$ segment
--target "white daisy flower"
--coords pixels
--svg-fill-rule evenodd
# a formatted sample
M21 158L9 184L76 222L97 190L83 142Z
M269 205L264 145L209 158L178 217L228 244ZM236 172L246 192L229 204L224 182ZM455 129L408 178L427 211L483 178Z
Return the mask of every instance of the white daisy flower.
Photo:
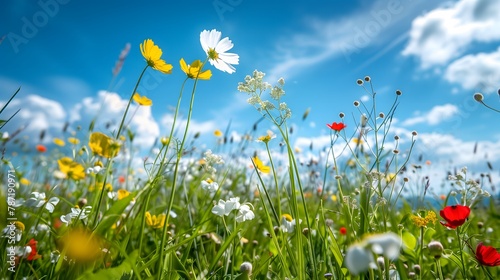
M233 47L233 43L226 37L221 40L221 32L214 29L210 31L205 30L200 33L200 42L204 51L207 54L210 64L214 66L218 69L224 72L231 74L236 71L233 65L239 64L239 55L232 53L225 53Z
M45 193L33 192L32 192L30 198L25 202L26 206L30 207L34 207L38 208L43 206L52 214L55 208L55 207L59 202L60 201L58 197L51 197L51 198L47 200L46 197Z

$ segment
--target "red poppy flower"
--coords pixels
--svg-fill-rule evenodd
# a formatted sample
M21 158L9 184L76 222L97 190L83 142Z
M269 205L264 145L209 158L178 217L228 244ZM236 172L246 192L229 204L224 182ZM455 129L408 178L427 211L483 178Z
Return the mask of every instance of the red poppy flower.
M43 153L47 151L47 148L43 145L40 144L36 146L36 150L41 153Z
M118 182L122 184L126 182L124 181L126 181L125 176L121 175L118 177Z
M476 258L482 265L487 266L499 266L500 264L500 254L494 247L490 246L485 246L481 243L479 243L476 249Z
M28 243L27 246L31 248L31 253L30 251L29 255L25 258L29 261L35 260L41 257L38 253L36 248L37 242L36 240L32 238Z
M444 208L444 209L440 211L440 216L447 221L446 222L441 222L441 224L447 227L454 229L463 224L464 224L470 213L470 208L467 206L457 205L453 205L455 206L448 206Z
M339 230L340 234L342 235L346 235L347 233L347 229L345 227L341 227Z
M345 128L346 126L345 124L341 122L339 123L334 122L331 124L327 124L327 125L329 128L338 132Z

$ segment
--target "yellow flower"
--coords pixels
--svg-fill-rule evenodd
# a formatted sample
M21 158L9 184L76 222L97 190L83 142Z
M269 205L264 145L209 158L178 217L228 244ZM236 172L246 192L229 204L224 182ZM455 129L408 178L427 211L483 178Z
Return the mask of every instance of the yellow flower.
M426 221L434 224L435 223L438 221L437 217L434 211L428 211L426 216L425 219Z
M74 145L75 145L79 144L80 140L74 137L69 137L68 140L68 142Z
M117 196L118 200L120 200L130 195L130 192L124 189L119 189L117 192Z
M411 218L412 222L418 227L426 227L428 223L430 223L434 224L438 220L436 215L434 211L429 210L426 215L425 218L420 216L421 215L412 215Z
M270 172L270 168L269 166L265 166L260 159L256 156L252 158L252 160L256 168L257 169L261 172L264 173L268 173Z
M141 106L151 106L153 101L145 96L141 96L137 93L136 92L133 96L133 100Z
M164 146L169 144L170 140L170 138L168 137L162 137L160 140L160 141Z
M275 138L276 138L276 136L272 131L268 130L267 133L267 135L258 137L257 142L263 142L267 144L269 141Z
M102 133L98 132L93 132L90 136L89 142L89 146L93 153L108 158L112 158L117 156L119 152L120 148L120 144L114 139Z
M391 182L396 179L397 175L394 173L388 173L386 176L386 180L387 182Z
M337 202L338 199L336 195L334 193L332 196L331 194L331 199L333 202Z
M359 145L360 145L364 143L362 139L358 138L354 138L351 140L354 144Z
M161 59L162 54L162 50L156 45L154 43L151 39L146 39L144 43L140 45L141 52L143 56L146 60L148 65L154 69L159 71L165 74L171 74L173 66L171 64L167 64L163 59Z
M95 261L101 254L101 242L100 238L91 232L87 230L83 229L71 229L60 239L60 243L62 246L62 250L67 257L79 263L83 263Z
M18 221L15 221L14 223L15 227L21 231L24 231L25 230L25 226L22 222Z
M96 183L89 186L89 191L93 191L97 189L98 190L102 190L103 188L104 182L100 181L101 182L96 182ZM113 191L113 188L111 184L109 183L108 183L104 186L105 190L107 190L109 192Z
M61 146L65 146L65 144L64 140L63 140L59 138L54 138L53 141L53 143L57 145L63 147Z
M220 137L224 134L219 130L218 129L214 131L214 135L217 137Z
M66 178L70 178L74 180L79 180L84 178L85 176L85 172L84 167L80 164L76 162L74 162L71 158L67 157L64 157L60 159L59 158L58 163L60 171L64 174Z
M29 185L31 182L27 179L23 177L23 178L20 179L19 183L23 185Z
M208 80L210 79L212 74L210 70L205 70L207 71L200 72L202 66L203 66L200 60L195 60L191 65L187 65L183 58L181 58L180 62L180 66L182 70L188 77L188 78L195 79L197 78L201 80Z
M157 216L155 215L151 215L149 211L145 213L146 219L146 224L151 227L157 229L163 228L163 227L165 224L166 216L165 214L161 214Z
M289 214L285 214L287 213L283 214L282 213L282 218L288 221L289 222L293 221L293 217Z

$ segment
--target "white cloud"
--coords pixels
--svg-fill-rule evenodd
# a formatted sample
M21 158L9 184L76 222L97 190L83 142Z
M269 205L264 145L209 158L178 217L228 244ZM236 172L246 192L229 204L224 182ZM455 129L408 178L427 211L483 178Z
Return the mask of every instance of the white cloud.
M272 83L281 77L289 78L303 70L336 57L343 57L349 64L355 55L361 53L364 48L375 46L381 46L385 48L379 53L386 53L387 46L394 47L392 40L396 37L405 36L403 31L399 29L401 21L413 17L409 14L415 13L415 7L422 4L417 1L374 1L370 6L339 19L331 20L326 20L314 18L308 18L305 23L307 31L289 35L279 43L275 51L276 55L274 65L268 72L268 80Z
M445 74L445 79L453 83L458 83L465 89L479 90L485 93L496 92L500 85L500 47L497 51L490 53L481 53L473 55L468 55L454 61L447 68Z
M192 134L198 133L203 134L208 133L213 133L216 129L220 129L218 124L215 120L211 120L203 122L199 122L193 119L191 119L189 126L188 132ZM166 130L161 132L168 134L173 124L174 114L165 114L162 118L160 122L162 127ZM176 127L175 131L174 131L177 137L181 137L184 132L186 126L187 120L180 117L178 117L176 121L175 127Z
M500 2L488 0L461 0L450 5L435 9L423 15L418 17L413 21L410 33L410 41L402 53L407 56L412 55L418 57L423 68L444 64L461 55L472 42L490 42L500 39L500 16Z
M33 95L21 96L16 96L2 114L2 118L7 118L11 116L19 109L20 109L19 113L3 128L11 134L23 126L23 129L20 135L22 136L26 136L27 140L32 144L39 141L39 136L42 130L45 130L45 140L50 139L63 128L66 117L66 113L63 107L59 102L42 97L40 95ZM3 106L4 102L0 102L0 107Z
M105 133L114 132L118 129L124 111L127 104L128 100L122 99L118 94L104 91L100 91L97 97L89 97L85 98L79 103L75 105L71 112L70 121L80 123L86 128L97 115L97 122L94 130L101 131ZM160 130L158 124L153 117L151 111L151 107L139 106L131 104L125 124L129 126L131 130L135 133L134 144L139 147L149 148L160 135Z
M419 146L425 147L423 150L442 163L449 163L451 162L454 167L460 168L464 166L480 165L483 171L486 167L485 156L492 162L498 162L500 159L500 142L484 141L474 142L476 141L465 141L448 134L428 133L419 134L418 143ZM477 153L472 152L477 144Z
M6 110L2 115L11 116L19 107L21 110L5 128L11 134L20 127L25 126L20 135L26 138L29 145L40 142L39 136L42 131L45 131L45 136L43 140L45 144L50 143L54 137L64 138L62 129L67 121L70 124L69 131L74 131L79 124L83 129L83 133L87 133L87 129L94 116L98 116L94 130L106 133L116 132L123 113L128 100L123 99L115 93L109 93L104 91L100 91L97 97L89 97L85 98L74 106L65 108L62 104L57 101L48 99L37 95L29 95L25 97L16 98L11 102ZM159 135L159 127L152 116L150 107L138 107L132 104L125 125L129 125L132 130L136 133L134 140L135 145L148 148L153 144L155 140Z
M417 116L406 120L401 125L408 126L420 123L424 123L430 125L436 125L442 122L450 119L454 116L460 112L457 106L450 104L445 104L443 105L438 105L434 107L429 111L425 113L417 113Z

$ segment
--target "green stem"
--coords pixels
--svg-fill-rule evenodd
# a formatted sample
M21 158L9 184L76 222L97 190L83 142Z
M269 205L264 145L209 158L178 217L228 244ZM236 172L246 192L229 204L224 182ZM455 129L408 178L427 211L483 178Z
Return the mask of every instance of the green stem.
M178 148L177 153L177 157L174 170L172 186L170 197L167 208L167 215L165 224L163 228L162 239L160 243L160 260L158 265L159 271L157 279L161 280L163 275L163 268L165 267L164 260L164 250L163 248L167 238L167 231L170 214L174 200L175 196L179 167L183 152L185 142L187 137L190 121L192 116L195 94L197 86L199 74L202 72L203 67L208 59L208 56L207 58L200 68L196 78L195 77L193 86L186 124L182 140ZM172 125L172 131L174 128Z
M142 71L138 79L134 88L127 104L127 106L123 115L118 131L116 135L116 139L118 140L121 132L123 128L124 123L131 103L133 99L134 94L135 94L138 87L143 76L149 65L146 65L146 66Z
M436 259L435 260L436 268L438 272L438 275L440 280L444 280L444 278L440 262L440 259L438 258Z
M276 172L272 158L267 141L265 144L268 155L270 162L273 174L275 184L275 188L277 199L277 212L278 220L276 221L279 225L280 224L281 214L282 216L281 205L281 198L279 189L279 185Z
M458 240L459 249L460 257L462 265L461 270L462 268L462 273L465 280L467 278L466 274L466 269L464 260L463 255L462 242L460 237L459 228L457 228L456 232Z

